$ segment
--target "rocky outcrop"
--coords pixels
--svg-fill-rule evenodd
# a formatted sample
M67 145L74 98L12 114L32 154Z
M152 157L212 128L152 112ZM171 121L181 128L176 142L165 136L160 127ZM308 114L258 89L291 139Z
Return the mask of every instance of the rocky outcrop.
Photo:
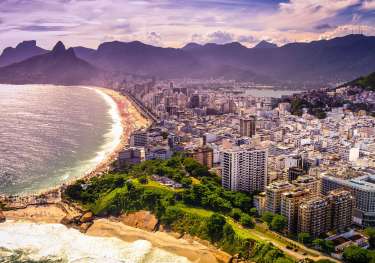
M2 223L6 221L6 218L3 212L0 210L0 223Z
M88 229L92 226L93 222L86 222L88 223L83 223L79 226L78 230L83 233L86 233Z
M125 215L120 216L120 220L126 225L142 229L149 231L153 231L157 230L158 223L158 219L152 214L148 211L137 211L139 212L135 212L129 213Z
M86 212L85 215L84 213L80 219L81 224L82 223L85 223L92 222L94 218L94 216L92 212Z

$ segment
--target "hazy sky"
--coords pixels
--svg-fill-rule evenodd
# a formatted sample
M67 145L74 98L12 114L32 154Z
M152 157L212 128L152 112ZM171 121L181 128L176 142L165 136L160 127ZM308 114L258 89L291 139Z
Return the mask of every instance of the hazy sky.
M153 45L180 47L189 42L205 43L209 42L224 43L238 41L247 46L252 46L261 40L267 40L280 44L296 41L306 41L343 35L361 30L368 35L375 35L375 0L292 0L288 1L268 0L162 0L158 1L144 0L0 0L0 49L9 46L14 46L20 41L34 39L38 41L38 45L47 48L51 48L57 40L62 40L68 46L80 46L96 47L100 42L116 40L125 41L139 40Z

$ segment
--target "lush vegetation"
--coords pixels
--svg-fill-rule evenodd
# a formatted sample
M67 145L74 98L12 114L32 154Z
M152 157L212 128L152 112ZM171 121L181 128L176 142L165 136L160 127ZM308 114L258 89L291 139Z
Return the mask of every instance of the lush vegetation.
M234 192L223 189L217 176L210 173L206 168L192 159L176 156L166 161L147 161L129 168L124 173L110 174L95 178L87 182L79 181L65 190L66 198L79 202L97 215L118 215L122 213L141 210L151 211L160 221L164 225L177 232L190 234L210 241L217 246L232 254L237 254L242 258L262 263L275 262L293 262L284 256L283 252L267 242L256 241L248 235L244 235L245 230L254 226L253 215L257 213L252 206L252 196L246 193ZM183 184L185 189L173 189L152 180L151 175L165 176ZM284 225L284 219L274 215L271 223L276 230L280 230Z
M285 229L285 228L287 224L287 219L283 216L278 214L274 214L270 212L264 212L262 216L263 221L267 224L270 229L277 232L280 232Z
M330 101L325 101L322 97L322 99L310 101L302 97L296 96L295 97L289 98L281 101L285 102L289 102L291 105L291 114L299 116L302 116L303 112L303 109L307 109L307 113L316 117L320 119L323 119L327 117L326 110L328 109L328 105L330 105L334 103L334 102ZM336 106L342 106L342 102L335 102Z
M375 73L373 73L367 76L363 77L362 77L358 79L351 83L349 84L356 85L357 85L367 90L374 91L375 91Z
M373 251L358 247L358 246L353 245L348 247L344 250L343 257L344 261L348 263L367 263L374 262L375 258L374 251Z

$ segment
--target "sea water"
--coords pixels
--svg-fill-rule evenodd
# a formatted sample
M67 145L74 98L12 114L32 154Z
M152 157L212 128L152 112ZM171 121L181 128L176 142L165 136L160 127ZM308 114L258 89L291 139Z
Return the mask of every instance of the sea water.
M0 85L0 194L24 194L37 192L60 185L65 182L76 179L93 169L114 150L120 141L122 132L121 119L116 104L110 96L97 89L85 87L68 87L49 85Z

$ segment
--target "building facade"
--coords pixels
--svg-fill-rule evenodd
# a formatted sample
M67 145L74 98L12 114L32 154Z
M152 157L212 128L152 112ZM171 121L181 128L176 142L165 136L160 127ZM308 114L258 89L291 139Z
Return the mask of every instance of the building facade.
M245 137L252 137L255 135L256 131L256 117L254 116L252 116L248 118L241 118L240 121L240 136Z
M298 211L298 233L309 233L313 237L317 237L322 234L328 232L331 228L331 213L330 204L329 200L325 197L315 197L304 202L299 206Z
M331 228L339 232L344 232L347 228L351 226L352 222L352 217L354 205L354 199L350 192L345 190L338 189L331 191L328 197L330 201L331 205L331 216L332 214L331 223Z
M224 188L236 191L254 192L255 191L263 191L265 188L267 180L267 161L268 155L266 150L246 149L238 147L235 147L230 149L226 149L221 152L222 180L222 184Z
M276 181L267 186L265 191L266 193L266 211L268 211L275 214L280 213L281 207L281 195L285 192L287 192L293 189L293 185L285 181Z
M196 161L210 169L213 167L213 149L209 147L205 146L206 147L199 147L191 150L187 152L187 156L192 158L196 160Z
M366 175L352 179L348 180L335 177L328 175L321 175L321 194L326 195L331 191L337 189L344 189L350 191L355 200L355 206L353 210L353 221L357 224L365 227L370 226L375 226L375 175Z
M290 191L282 193L281 198L281 209L280 214L284 216L287 220L287 229L288 233L292 234L297 232L298 228L298 210L301 203L311 197L309 189L305 189L297 188Z

